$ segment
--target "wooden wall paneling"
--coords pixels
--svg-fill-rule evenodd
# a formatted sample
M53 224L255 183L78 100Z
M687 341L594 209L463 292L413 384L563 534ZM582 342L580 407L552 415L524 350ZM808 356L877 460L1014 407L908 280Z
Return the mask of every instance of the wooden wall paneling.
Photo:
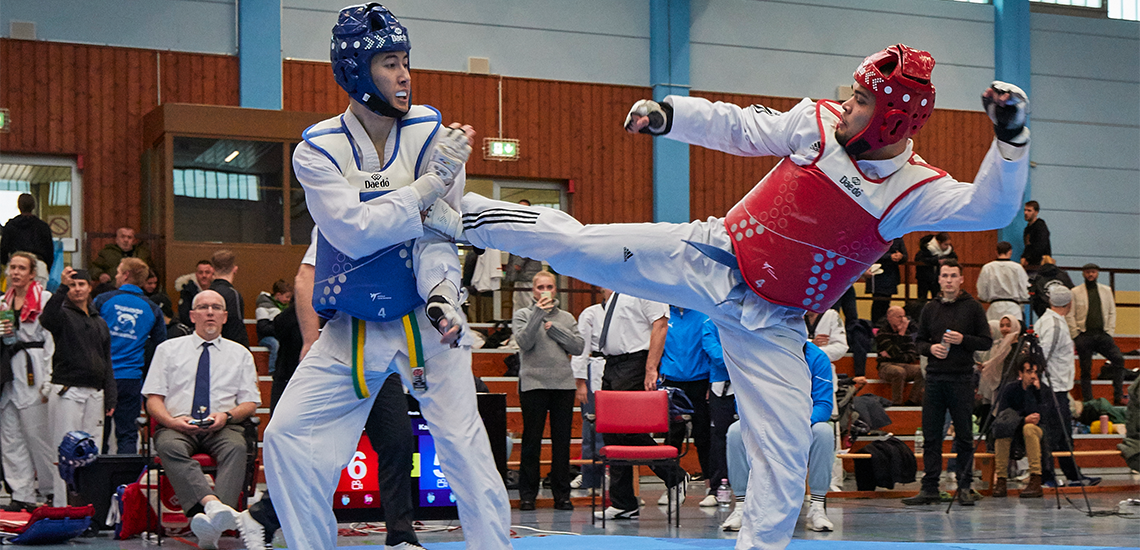
M61 86L57 83L48 87L48 102L46 106L46 113L48 120L48 147L52 150L61 150L62 140L62 106L61 95L62 91ZM62 44L54 43L48 47L47 66L47 73L53 75L59 75L64 72L62 53Z

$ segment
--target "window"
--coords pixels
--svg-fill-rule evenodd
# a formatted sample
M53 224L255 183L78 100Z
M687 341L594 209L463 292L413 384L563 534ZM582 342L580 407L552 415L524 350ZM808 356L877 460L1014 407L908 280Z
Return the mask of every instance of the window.
M174 239L180 241L278 244L284 243L283 148L283 143L223 139L174 137L173 148Z
M1134 21L1140 20L1140 0L1028 0L1031 2L1056 6L1076 8L1082 10L1091 10L1091 16L1096 17L1098 12L1105 15L1098 15L1102 17ZM953 1L981 4L990 4L993 0L955 0Z

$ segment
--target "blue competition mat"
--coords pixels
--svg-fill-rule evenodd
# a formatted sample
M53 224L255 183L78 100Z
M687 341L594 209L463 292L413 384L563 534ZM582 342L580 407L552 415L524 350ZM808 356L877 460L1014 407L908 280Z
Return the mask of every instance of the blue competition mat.
M518 550L663 550L730 549L736 544L734 539L694 539L621 536L560 536L512 538L513 547ZM816 540L792 540L788 550L1019 550L1107 550L1111 547L1091 546L1065 546L1022 544L1015 545L1007 544L940 543ZM445 543L431 543L424 545L430 550L464 550L465 542L449 542ZM356 547L341 547L341 550L374 550L375 547L360 546Z

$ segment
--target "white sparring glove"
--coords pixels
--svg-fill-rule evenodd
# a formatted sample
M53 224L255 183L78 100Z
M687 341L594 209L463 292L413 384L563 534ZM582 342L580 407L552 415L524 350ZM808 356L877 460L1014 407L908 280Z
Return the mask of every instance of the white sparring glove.
M454 334L454 340L448 342L454 347L462 334L463 320L455 306L458 299L456 291L451 283L444 281L432 289L425 308L425 313L431 323L441 334L446 336L447 332L453 327L458 327L460 331ZM447 326L442 326L444 321Z
M472 150L465 132L459 128L443 128L443 132L436 140L427 164L426 173L414 182L411 187L419 194L421 211L430 207L439 197L447 194L468 158Z
M425 212L423 223L424 227L435 231L446 236L454 242L463 241L463 231L462 216L441 198L435 201Z
M989 88L981 95L984 109L994 125L995 134L998 140L1016 146L1022 146L1028 141L1029 133L1025 126L1029 109L1029 104L1026 94L1022 89L1015 85L1000 81L994 81ZM997 95L1010 94L1009 98L1003 102L997 100Z
M673 111L673 107L666 103L661 103L651 100L638 100L631 108L624 122L624 128L632 131L634 115L646 117L650 120L646 126L640 129L639 133L654 135L664 135L671 131Z

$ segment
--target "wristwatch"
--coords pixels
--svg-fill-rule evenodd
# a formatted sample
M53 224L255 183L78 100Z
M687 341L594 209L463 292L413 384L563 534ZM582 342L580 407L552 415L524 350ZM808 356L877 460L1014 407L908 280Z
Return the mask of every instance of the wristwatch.
M231 423L234 418L233 414L231 412L227 411L226 410L227 419L227 423Z

